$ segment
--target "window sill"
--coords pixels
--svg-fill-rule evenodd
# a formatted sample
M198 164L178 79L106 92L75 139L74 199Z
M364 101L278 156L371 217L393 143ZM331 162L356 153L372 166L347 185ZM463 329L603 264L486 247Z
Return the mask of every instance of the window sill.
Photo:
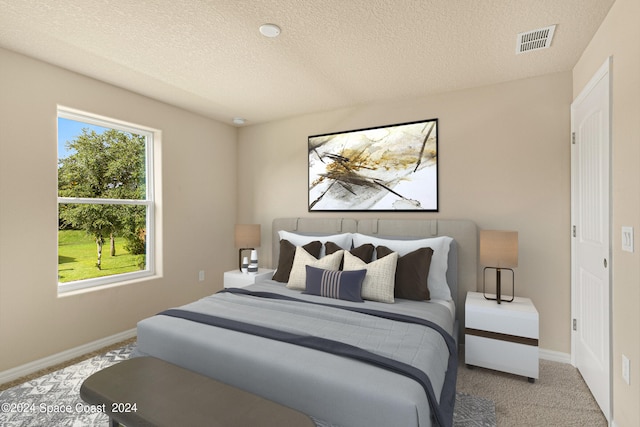
M85 280L81 281L62 283L58 283L58 298L63 297L79 295L95 291L100 291L112 288L130 285L160 278L161 276L153 272L145 271L143 272L137 272L118 275L118 280L114 282L113 277L102 278ZM111 279L113 280L104 280L106 279Z

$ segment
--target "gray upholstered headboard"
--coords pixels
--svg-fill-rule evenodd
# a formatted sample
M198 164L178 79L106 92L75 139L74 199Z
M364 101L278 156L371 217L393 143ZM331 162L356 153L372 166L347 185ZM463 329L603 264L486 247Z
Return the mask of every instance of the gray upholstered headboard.
M428 220L412 219L367 219L335 218L278 218L273 220L272 229L272 260L276 265L279 254L279 240L278 231L283 230L307 234L334 234L354 232L380 237L423 238L427 237L448 236L453 238L455 242L450 252L447 279L452 291L452 297L456 305L456 315L460 326L464 325L464 303L467 291L476 291L478 272L477 266L478 242L478 233L476 224L469 220L454 220L432 219Z

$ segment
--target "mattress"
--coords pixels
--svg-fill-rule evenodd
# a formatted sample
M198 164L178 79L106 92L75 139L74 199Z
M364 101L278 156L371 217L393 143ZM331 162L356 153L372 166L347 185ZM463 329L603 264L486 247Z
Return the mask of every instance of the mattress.
M314 349L174 317L159 315L141 321L138 325L138 343L135 356L147 355L159 358L243 389L308 414L320 424L345 427L356 426L432 426L432 414L424 387L412 378L360 361ZM315 296L288 289L282 283L267 281L243 288L250 292L263 292L301 301L266 300L249 295L219 293L181 307L185 311L213 315L227 319L280 330L293 334L316 336L355 346L380 356L393 359L424 371L428 376L438 403L443 389L448 390L445 400L451 400L451 358L457 356L441 335L432 328L351 312L338 307L383 311L423 319L436 324L447 334L453 334L455 317L451 302L397 300L392 304L369 301L358 303ZM455 371L453 377L453 392L455 392ZM328 302L336 307L323 306Z
M449 312L453 321L455 321L456 314L456 310L454 301L452 300L436 299L432 299L428 302L425 301L425 303L437 304L441 305L446 308Z

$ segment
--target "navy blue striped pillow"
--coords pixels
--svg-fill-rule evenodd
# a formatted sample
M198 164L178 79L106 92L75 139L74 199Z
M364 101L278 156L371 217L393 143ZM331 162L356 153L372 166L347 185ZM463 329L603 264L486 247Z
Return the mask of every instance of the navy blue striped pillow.
M338 299L346 300L354 302L364 302L361 295L362 284L366 274L366 270L340 271L327 270L306 265L306 289L303 293Z

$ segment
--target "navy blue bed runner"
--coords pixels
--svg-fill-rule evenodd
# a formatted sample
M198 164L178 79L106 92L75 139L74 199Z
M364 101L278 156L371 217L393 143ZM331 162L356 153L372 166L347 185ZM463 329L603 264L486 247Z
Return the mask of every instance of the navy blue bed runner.
M448 365L443 386L438 404L431 382L426 373L412 366L345 343L318 337L297 334L207 314L178 309L170 309L158 314L174 317L280 341L313 349L361 361L408 377L418 382L424 389L428 398L433 424L442 427L452 427L457 369L457 350L453 338L440 326L427 320L405 315L356 307L344 306L307 301L270 292L255 292L240 288L228 288L219 293L231 293L263 298L293 301L336 308L407 323L419 324L434 329L442 335L449 349Z

